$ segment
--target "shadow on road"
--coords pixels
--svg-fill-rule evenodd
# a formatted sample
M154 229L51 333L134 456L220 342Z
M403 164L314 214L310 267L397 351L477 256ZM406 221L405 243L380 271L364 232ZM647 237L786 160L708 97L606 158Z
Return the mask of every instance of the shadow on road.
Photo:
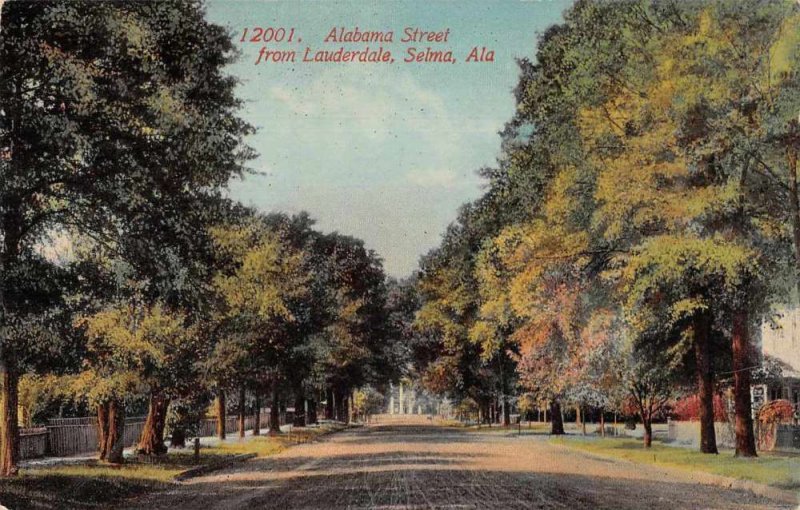
M318 509L443 508L517 509L544 508L671 509L678 508L742 508L759 501L754 497L731 491L706 494L696 485L672 483L658 480L637 483L634 490L628 482L614 479L552 473L523 473L500 471L491 472L459 469L441 469L429 464L425 466L330 474L307 473L278 483L261 480L230 480L222 487L219 483L193 484L191 494L176 494L174 500L162 498L163 508L278 508L282 510ZM209 507L208 501L217 502Z
M373 425L369 427L367 434L351 434L339 440L343 442L357 442L361 444L398 443L437 443L472 442L480 440L480 436L470 433L463 429L448 427L416 425L393 425Z
M611 465L607 470L595 461L572 454L566 456L544 442L513 442L504 438L433 426L391 424L343 432L325 442L294 448L277 457L254 460L211 477L198 479L173 491L158 494L152 500L140 502L139 509L167 508L171 510L204 509L274 508L279 510L461 508L470 509L577 508L640 509L709 508L779 508L753 494L655 476L650 479L627 470L616 476ZM587 467L593 461L593 472ZM562 456L554 463L553 456Z

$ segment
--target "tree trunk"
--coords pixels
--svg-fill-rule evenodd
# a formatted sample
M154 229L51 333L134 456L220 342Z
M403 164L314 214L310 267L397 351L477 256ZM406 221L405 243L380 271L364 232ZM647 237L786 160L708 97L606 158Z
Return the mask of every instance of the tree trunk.
M304 394L301 390L297 390L295 394L294 406L295 410L293 421L293 426L298 427L303 427L306 425L305 406L305 401Z
M260 395L257 389L254 396L255 397L254 408L255 413L254 415L253 436L257 436L260 435L261 423L260 419L261 417L261 408Z
M355 410L354 406L355 398L354 399L355 389L348 392L347 400L348 398L347 406L348 418L348 422L354 422L358 419L355 415Z
M311 425L317 423L317 417L316 402L313 398L308 401L308 409L307 424Z
M504 427L508 427L511 425L510 418L510 407L508 401L507 395L504 393L501 398L502 398L502 418Z
M564 429L560 402L557 400L552 400L550 405L551 421L551 435L564 435Z
M244 385L241 385L239 391L238 414L238 434L240 439L243 439L245 436L245 427L246 411L245 407L246 403L246 391Z
M164 442L164 431L166 420L166 414L169 402L167 398L159 394L151 394L148 409L148 414L138 443L137 452L144 455L162 455L167 452L167 448Z
M105 460L109 463L114 464L120 464L124 462L124 442L125 420L125 413L124 404L114 400L109 403L108 424L109 426L107 435L106 454Z
M798 137L796 121L793 120L790 126L791 133L787 145L788 180L789 188L789 199L791 211L791 217L795 258L795 289L800 288L800 197L798 194L797 169L798 154L796 145ZM800 297L800 290L798 290L798 297Z
M348 423L347 402L346 392L335 392L336 408L336 419L345 423Z
M0 359L0 377L2 384L2 393L0 397L0 476L15 476L18 471L17 464L19 457L18 403L18 383L19 377L13 364L6 360Z
M606 437L605 424L604 411L605 410L601 409L600 414L600 420L601 437L605 438Z
M219 389L216 401L216 413L217 417L216 428L216 435L219 440L226 440L226 406L225 389Z
M700 314L695 318L694 331L695 335L694 342L697 370L699 406L699 415L701 430L701 453L718 454L714 425L714 411L713 407L714 387L714 380L710 332L711 326L710 319L707 314Z
M106 459L107 455L107 439L109 432L109 427L108 423L109 417L109 406L108 402L103 402L97 406L98 439L99 457L101 461Z
M586 436L586 417L582 407L578 407L578 412L580 413L581 419L581 423L582 435Z
M326 397L325 418L328 420L334 420L334 400L333 391L331 387L326 390Z
M123 407L116 400L111 400L98 405L97 413L98 415L98 432L99 460L115 464L119 464L123 462L124 436L125 416Z
M14 345L8 334L7 321L6 281L5 277L18 261L24 228L23 208L20 199L17 198L2 205L6 212L3 218L2 233L2 241L3 245L0 249L0 477L16 476L18 472L19 449L20 443L18 421L18 396L19 373L14 352L9 352L9 346ZM19 110L9 116L11 120L11 130L10 147L12 152L11 165L11 175L20 175L22 170L21 159L14 151L24 150L20 144L16 143L20 136ZM21 104L19 84L15 83L13 87L16 106Z
M269 435L274 436L280 434L280 418L279 397L278 382L277 377L273 377L271 384L270 420L269 427Z
M732 343L733 357L734 382L735 416L736 456L749 457L757 456L756 450L752 415L750 389L751 383L751 345L749 331L748 312L741 310L735 313L733 319Z
M644 447L649 449L652 445L652 420L649 418L645 419L643 418L644 435L643 438Z

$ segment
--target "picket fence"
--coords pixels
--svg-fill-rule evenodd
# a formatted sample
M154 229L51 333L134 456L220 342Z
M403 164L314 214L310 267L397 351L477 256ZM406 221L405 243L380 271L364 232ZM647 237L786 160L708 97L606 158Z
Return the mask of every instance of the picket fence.
M49 420L47 426L20 430L20 459L30 459L48 456L60 457L97 452L99 444L96 417L82 417L78 418L62 418ZM138 440L145 423L145 416L126 417L123 440L125 447L133 446ZM201 419L197 433L199 437L216 435L217 418ZM236 434L238 429L238 416L234 414L226 416L226 430L228 434ZM261 408L260 419L261 428L267 428L269 419L269 408ZM247 415L245 421L245 430L252 430L255 423L255 415ZM287 413L281 413L281 424L286 423L288 413L291 420L291 407Z

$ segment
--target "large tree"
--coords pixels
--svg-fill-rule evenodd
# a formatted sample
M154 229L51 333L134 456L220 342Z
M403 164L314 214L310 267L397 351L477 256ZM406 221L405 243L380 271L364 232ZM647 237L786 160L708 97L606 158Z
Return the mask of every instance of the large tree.
M221 299L215 331L220 336L211 359L212 374L222 393L231 382L239 386L247 383L270 384L272 396L270 419L270 433L279 433L278 399L281 382L285 377L283 364L299 339L292 333L301 317L298 306L309 293L310 277L303 264L303 251L272 225L266 216L252 215L236 223L213 228L215 245L225 263L214 277L214 285Z
M7 275L18 272L27 256L47 232L75 229L104 243L123 236L175 246L174 256L189 257L195 245L198 221L209 210L203 203L242 170L242 162L251 155L240 141L250 128L236 116L240 102L233 94L235 82L221 71L233 56L233 46L224 28L206 22L200 2L115 3L84 1L71 2L55 1L31 2L11 0L3 3L0 31L0 225L0 275L0 350L3 393L0 405L0 475L16 473L17 450L16 385L21 370L20 355L24 341L8 327L8 310L20 307Z

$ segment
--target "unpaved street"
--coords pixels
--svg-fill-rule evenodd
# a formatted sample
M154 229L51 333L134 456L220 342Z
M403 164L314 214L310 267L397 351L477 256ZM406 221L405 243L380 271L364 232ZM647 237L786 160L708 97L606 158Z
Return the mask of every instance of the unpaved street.
M228 470L188 481L166 495L160 494L139 502L141 509L213 509L266 508L283 510L344 508L359 509L456 508L571 508L657 509L710 508L782 508L778 504L747 492L698 483L692 474L591 457L549 444L546 436L520 438L504 434L483 434L421 424L414 425L388 424L337 433L323 442L294 447L274 457L253 460Z

